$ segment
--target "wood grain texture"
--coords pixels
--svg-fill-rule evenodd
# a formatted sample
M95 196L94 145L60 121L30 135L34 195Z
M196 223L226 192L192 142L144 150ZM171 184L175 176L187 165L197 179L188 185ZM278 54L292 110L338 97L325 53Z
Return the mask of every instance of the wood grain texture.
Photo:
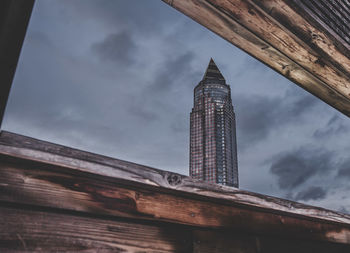
M266 1L250 0L173 0L169 1L163 0L173 7L214 32L228 41L245 51L332 106L350 117L350 46L344 41L340 41L321 25L309 15L309 19L304 18L304 13L294 8L295 2L284 0L270 0Z
M346 253L350 251L350 245L345 245L330 243L309 241L301 240L285 239L278 237L271 237L259 235L249 235L242 233L232 233L221 231L193 231L193 252L198 253L259 253L309 253L313 252L322 253Z
M119 221L108 219L100 219L88 217L83 217L75 215L38 211L24 210L2 207L0 206L0 252L82 252L86 253L91 252L155 252L159 253L164 252L180 252L178 253L192 252L192 241L191 232L187 228L170 225L153 225L141 224Z
M19 57L28 24L34 3L34 0L1 0L0 3L0 71L0 129L6 105Z
M163 192L158 189L147 189L139 187L128 187L108 178L86 173L79 173L75 175L73 171L57 167L43 166L39 164L28 163L16 168L12 165L3 162L0 166L0 201L6 203L21 204L84 212L86 213L131 218L141 220L162 221L199 227L229 229L233 231L243 231L255 234L262 234L322 241L327 241L350 244L350 228L348 224L333 223L326 221L294 216L283 213L275 213L276 210L260 210L256 208L252 209L242 206L238 206L233 203L219 203L212 199L200 199L176 192Z
M175 190L179 193L187 193L195 196L228 202L251 207L264 208L268 210L274 210L288 213L337 222L350 224L350 216L321 208L305 205L298 203L247 191L215 184L211 184L182 175L112 158L83 151L67 147L4 131L0 132L0 154L10 157L19 158L29 161L37 161L48 166L53 165L71 169L77 173L85 172L107 177L127 185L141 184L143 186L155 187L164 190Z
M350 36L349 38L350 30L350 24L349 26L350 19L350 15L346 6L341 1L329 0L321 0L316 1L312 0L294 0L295 4L300 6L304 11L308 12L311 16L316 17L319 22L323 27L332 32L338 35L337 37L344 41L350 46Z
M193 232L193 253L223 253L221 252L229 253L260 253L257 243L258 238L256 237L247 235L243 233L231 233L219 231L197 231L199 230Z
M118 217L127 217L143 220L163 221L207 228L224 228L236 231L246 231L252 233L276 235L280 236L350 244L350 220L349 216L323 209L227 187L207 184L179 175L125 162L120 162L124 167L120 168L119 160L108 158L99 157L99 163L91 161L95 155L76 150L65 148L66 152L81 158L75 159L37 150L42 146L51 150L64 148L58 145L50 144L24 137L16 136L14 145L20 146L21 138L24 146L31 145L33 149L14 147L4 145L5 138L1 138L0 154L0 201L56 208L64 210L71 210ZM79 160L84 156L89 158L90 162ZM103 165L104 161L115 165ZM7 137L14 134L6 133Z

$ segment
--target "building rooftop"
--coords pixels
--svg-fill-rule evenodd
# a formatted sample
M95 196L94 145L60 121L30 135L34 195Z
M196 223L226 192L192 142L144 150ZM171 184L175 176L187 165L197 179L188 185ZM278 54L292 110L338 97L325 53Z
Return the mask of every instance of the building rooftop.
M203 80L212 79L218 79L224 81L225 81L225 79L221 73L219 69L212 58L211 58L205 73L203 77Z

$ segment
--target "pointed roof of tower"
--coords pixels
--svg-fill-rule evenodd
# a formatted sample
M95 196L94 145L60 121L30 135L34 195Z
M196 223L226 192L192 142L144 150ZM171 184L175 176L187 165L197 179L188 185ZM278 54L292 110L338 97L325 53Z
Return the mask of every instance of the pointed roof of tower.
M225 80L223 76L217 66L212 58L211 58L206 71L204 75L203 80L208 79L216 79L225 81Z

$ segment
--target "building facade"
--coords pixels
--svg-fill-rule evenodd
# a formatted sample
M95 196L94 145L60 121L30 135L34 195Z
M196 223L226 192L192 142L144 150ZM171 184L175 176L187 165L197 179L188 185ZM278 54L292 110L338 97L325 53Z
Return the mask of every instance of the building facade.
M190 117L190 176L193 178L219 184L237 187L239 186L238 173L236 132L235 115L232 103L230 86L226 82L220 71L213 60L211 59L203 78L194 89L194 105Z

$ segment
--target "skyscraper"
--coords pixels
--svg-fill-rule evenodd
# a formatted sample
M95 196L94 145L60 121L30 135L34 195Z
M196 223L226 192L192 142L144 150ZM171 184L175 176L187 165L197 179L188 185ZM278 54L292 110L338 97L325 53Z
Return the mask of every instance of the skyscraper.
M238 187L238 170L237 155L236 132L235 115L232 104L230 86L226 82L220 71L213 60L211 59L203 78L194 89L194 105L190 117L190 176L194 178L214 183L231 186Z

